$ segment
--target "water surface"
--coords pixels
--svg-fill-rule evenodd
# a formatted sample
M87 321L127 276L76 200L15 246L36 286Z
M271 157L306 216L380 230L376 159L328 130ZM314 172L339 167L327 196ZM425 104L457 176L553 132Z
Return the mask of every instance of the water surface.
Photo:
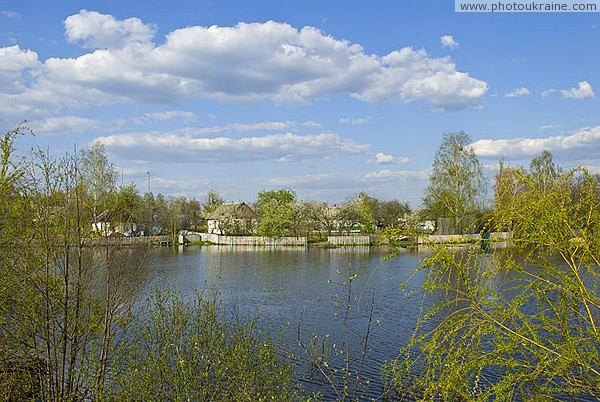
M217 293L228 307L257 316L259 328L280 336L286 350L294 353L299 377L308 391L320 391L327 399L336 397L334 391L320 375L309 367L306 354L298 345L298 332L303 343L309 343L314 333L327 338L331 349L329 359L332 364L342 365L346 350L344 341L347 335L350 356L354 362L354 368L358 369L367 329L371 323L363 376L371 382L364 397L376 398L381 391L380 371L382 364L395 358L411 336L423 308L422 291L409 296L405 294L423 283L423 273L414 273L425 253L412 250L404 250L396 257L383 261L390 252L366 247L327 249L234 247L223 246L164 248L152 250L148 258L149 278L140 291L138 299L143 300L157 285L180 292L186 298L193 298L199 293L210 294ZM410 278L409 286L402 288L402 284Z

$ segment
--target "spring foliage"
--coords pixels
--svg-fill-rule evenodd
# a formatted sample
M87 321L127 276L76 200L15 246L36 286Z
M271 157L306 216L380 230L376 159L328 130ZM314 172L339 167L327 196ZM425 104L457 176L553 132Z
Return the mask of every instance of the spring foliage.
M483 254L479 249L469 249L458 252L444 248L437 249L423 264L429 273L425 288L437 302L425 315L409 345L405 348L401 357L391 368L391 382L398 391L425 400L540 400L587 397L600 398L600 302L598 285L600 246L600 208L593 177L580 167L540 183L539 176L520 170L513 170L504 184L511 193L494 212L493 220L498 227L509 228L513 231L512 247Z

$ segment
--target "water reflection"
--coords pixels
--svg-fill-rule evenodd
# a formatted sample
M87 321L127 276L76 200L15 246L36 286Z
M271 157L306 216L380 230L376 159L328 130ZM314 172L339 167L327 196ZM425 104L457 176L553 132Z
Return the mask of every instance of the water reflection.
M297 347L299 326L301 337L308 338L313 334L328 335L330 343L339 347L344 341L344 314L347 303L348 279L353 276L351 290L351 307L347 321L352 353L358 355L368 325L371 301L374 297L372 323L367 364L365 370L373 384L370 389L372 397L380 391L379 371L383 363L396 357L398 350L407 342L417 322L422 306L422 294L404 295L412 289L400 289L402 283L412 277L422 258L429 253L411 249L402 250L394 259L382 260L389 254L387 250L365 247L355 247L327 249L289 247L191 246L180 248L163 248L152 250L147 259L149 278L137 295L139 301L145 299L156 285L178 291L185 297L191 298L199 293L218 294L227 305L243 313L257 316L259 327L281 337L290 351L301 354ZM309 376L309 367L304 366L304 359L298 359L299 371L306 374L305 385L319 389L332 398L331 390L322 381ZM424 274L419 271L409 284L416 288L422 284Z

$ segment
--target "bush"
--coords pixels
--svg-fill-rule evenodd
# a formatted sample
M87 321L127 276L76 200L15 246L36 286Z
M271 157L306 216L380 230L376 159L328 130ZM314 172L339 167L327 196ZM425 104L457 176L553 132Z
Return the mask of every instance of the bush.
M238 317L228 317L222 305L214 299L197 298L191 302L184 302L179 295L156 292L132 320L124 340L119 348L114 366L119 368L113 375L114 394L110 398L124 401L155 400L229 400L233 401L292 400L300 398L292 379L293 366L281 361L281 351L270 339L257 332L254 320L243 320Z

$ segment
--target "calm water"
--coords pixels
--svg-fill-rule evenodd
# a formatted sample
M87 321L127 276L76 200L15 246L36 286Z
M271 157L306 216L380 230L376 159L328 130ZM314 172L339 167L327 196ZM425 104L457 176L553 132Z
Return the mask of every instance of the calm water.
M226 305L257 316L259 327L276 335L280 334L287 350L294 351L298 375L307 391L321 391L327 399L336 396L323 378L308 367L306 354L298 346L298 330L300 326L300 339L309 343L312 334L328 335L328 342L333 351L329 354L332 364L342 364L343 354L334 352L343 346L344 333L348 334L352 357L358 360L368 324L370 307L374 298L371 333L369 337L367 358L363 373L371 382L364 398L375 397L381 393L380 367L386 362L396 357L400 348L406 344L417 321L422 307L422 294L418 292L412 296L405 294L411 287L417 287L424 281L421 272L415 277L414 271L425 254L409 250L404 251L397 257L384 261L387 251L364 248L334 249L307 249L297 248L281 249L212 246L208 247L162 248L153 250L148 257L149 278L137 298L143 299L158 285L178 291L185 297L192 298L200 292L217 292ZM345 332L343 318L347 303L348 287L343 285L351 274L357 274L351 289L351 307ZM412 276L410 287L401 290L401 284Z

